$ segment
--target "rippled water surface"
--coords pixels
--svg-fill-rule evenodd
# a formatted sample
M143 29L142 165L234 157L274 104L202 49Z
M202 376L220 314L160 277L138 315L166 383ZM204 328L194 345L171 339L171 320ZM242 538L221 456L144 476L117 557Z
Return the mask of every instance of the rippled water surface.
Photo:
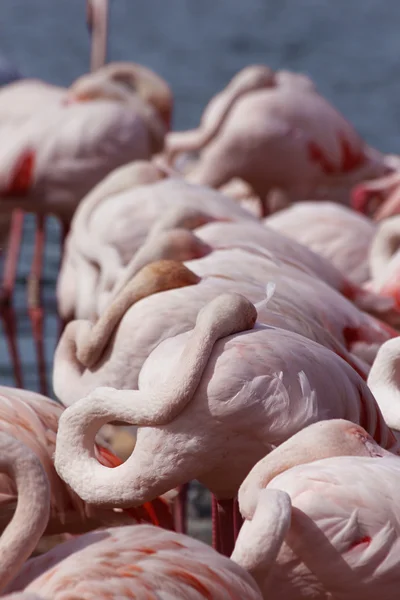
M398 127L400 120L399 36L400 4L393 0L246 0L111 0L110 59L115 60L133 60L153 68L170 82L176 98L174 128L186 128L197 124L203 107L210 97L225 85L236 71L250 63L266 63L273 67L300 70L312 76L322 92L352 121L369 143L385 151L399 152ZM85 24L84 0L2 0L0 7L0 52L14 61L25 76L39 77L58 84L67 85L88 68L89 45ZM25 282L32 254L32 222L27 224L24 239L23 258L18 280L17 307L19 341L24 363L24 384L35 390L38 384L35 374L35 353L30 334L30 323L22 308L26 291ZM58 227L53 223L48 226L49 243L46 249L45 297L51 307L58 266ZM2 384L13 384L5 340L0 338L0 378ZM49 370L57 332L56 316L50 316L46 321L46 335L50 343L46 349Z

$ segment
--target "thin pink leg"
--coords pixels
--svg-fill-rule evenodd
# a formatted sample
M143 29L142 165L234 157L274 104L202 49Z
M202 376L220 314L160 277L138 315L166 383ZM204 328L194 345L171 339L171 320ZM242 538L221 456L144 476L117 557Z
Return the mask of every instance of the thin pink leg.
M213 494L212 497L212 547L220 553L220 533L218 529L218 504L217 500Z
M28 310L31 323L38 365L38 371L40 391L43 395L48 395L44 342L43 329L44 315L43 308L41 304L41 289L40 289L43 264L43 259L45 243L45 217L40 214L37 218L37 224L35 234L34 252L28 284Z
M174 514L175 528L177 532L182 533L186 533L187 529L187 499L189 484L185 484L180 487L179 492L174 504Z
M61 269L62 260L64 253L66 239L69 232L70 226L69 228L69 223L65 221L61 221L60 224L61 228L60 247L60 267ZM68 322L59 315L58 336L60 338L67 323Z
M226 499L224 500L217 500L218 531L219 537L218 545L220 549L221 554L228 556L232 554L234 547L233 514L234 510L233 499Z
M22 210L18 209L13 211L10 227L7 251L5 256L2 283L2 287L0 295L0 302L3 303L9 304L14 291L16 277L21 246L24 220L24 214Z
M22 210L18 209L13 211L10 225L9 236L3 268L2 281L0 293L0 314L8 347L13 369L15 384L19 387L23 387L23 380L21 362L19 355L17 340L17 336L16 315L11 303L14 291L22 239L24 220L24 214Z
M14 308L11 305L0 307L0 317L2 321L3 327L9 350L9 354L11 359L15 384L19 388L24 388L21 362L18 349L17 338L16 315Z

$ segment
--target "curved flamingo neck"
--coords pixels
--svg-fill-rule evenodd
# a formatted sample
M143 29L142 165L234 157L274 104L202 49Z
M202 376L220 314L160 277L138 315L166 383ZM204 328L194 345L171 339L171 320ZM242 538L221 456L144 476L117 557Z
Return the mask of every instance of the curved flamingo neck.
M185 345L175 368L166 382L150 395L141 391L115 390L111 388L99 388L89 395L66 410L60 418L55 457L55 466L61 477L87 502L114 504L118 506L132 506L140 504L147 499L146 494L159 495L159 485L177 485L169 476L168 468L156 475L150 471L147 477L140 468L140 457L147 462L138 445L125 463L115 469L105 469L95 459L93 447L96 434L101 426L110 421L115 420L141 426L153 427L169 425L178 416L192 399L201 380L216 341L223 337L250 329L254 326L257 314L253 305L245 298L236 294L223 294L215 299L200 311L195 327ZM175 470L175 477L185 478L184 470ZM85 472L90 472L90 477L86 477Z
M0 539L0 590L4 588L16 575L24 562L34 550L48 523L50 512L50 490L47 478L39 458L26 446L12 437L2 433L0 433L0 469L14 480L18 495L17 506L13 518L4 531Z
M122 318L132 305L150 295L164 291L197 284L201 279L180 263L165 260L152 263L142 269L116 297L93 326L86 322L77 335L77 357L80 363L89 368L93 367L99 359Z
M361 426L342 419L333 419L333 420L317 422L296 433L258 462L252 469L242 484L239 490L239 501L241 512L245 518L251 518L256 508L260 493L273 479L282 473L296 466L335 456L357 456L380 457L392 454L380 446L375 441Z
M190 231L177 228L165 231L161 231L157 236L149 235L145 242L136 253L123 270L111 292L107 300L108 303L113 302L136 274L147 265L153 262L161 260L180 260L185 261L203 257L211 252L212 248Z
M252 575L261 588L271 568L274 564L280 549L289 530L291 522L291 500L289 495L284 491L272 489L265 489L260 492L256 509L251 519L245 521L239 533L231 559L242 567Z
M263 81L257 78L248 80L239 76L231 81L227 88L215 97L206 110L199 128L183 132L174 132L170 134L167 140L167 153L168 159L171 163L180 152L192 152L201 150L218 134L234 105L244 95L257 90L275 85L275 76L272 72Z

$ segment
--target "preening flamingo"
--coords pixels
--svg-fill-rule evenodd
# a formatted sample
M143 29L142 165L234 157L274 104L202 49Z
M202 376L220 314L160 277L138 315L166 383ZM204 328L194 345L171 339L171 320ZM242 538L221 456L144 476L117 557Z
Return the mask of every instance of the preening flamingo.
M383 155L367 146L347 120L338 112L319 94L311 80L306 76L285 71L274 72L266 66L252 65L237 73L224 91L211 101L205 112L199 129L186 132L172 133L167 137L166 152L171 161L180 152L201 151L199 163L187 176L188 180L218 188L237 176L248 183L262 200L272 189L281 188L292 200L303 200L309 197L329 198L329 194L338 194L342 202L348 202L348 193L352 186L362 180L381 176L390 170Z
M344 421L327 421L312 425L294 436L259 462L247 476L239 491L240 509L246 520L240 532L232 558L251 573L260 586L265 599L299 600L305 597L317 600L339 599L372 600L379 595L389 600L398 598L400 556L399 515L397 500L400 483L400 459L384 450L360 427Z
M103 526L130 523L133 518L148 520L158 517L165 526L172 527L172 522L167 504L162 500L156 502L153 507L149 506L139 510L138 514L117 512L112 509L99 510L81 500L59 477L54 469L53 458L55 447L58 422L63 410L59 404L39 394L30 391L0 386L0 431L24 443L38 457L46 474L50 487L51 512L45 531L45 535L51 535L63 532L80 533ZM4 529L13 514L17 498L15 483L3 472L0 478L0 530ZM95 449L96 455L105 467L116 467L122 462L106 448L96 443Z
M369 280L369 250L376 231L376 226L367 218L352 211L346 207L329 202L301 202L271 216L264 220L265 225L292 238L328 259L347 277L355 283L360 285Z
M233 498L248 472L261 457L295 433L313 422L333 418L344 418L363 425L384 447L396 447L396 439L387 426L369 389L353 369L339 357L323 347L294 333L255 323L257 314L253 305L239 294L224 294L213 300L199 312L194 330L166 340L153 351L141 370L138 391L99 388L65 410L60 420L55 456L55 466L61 477L85 500L100 505L135 506L191 479L198 479L220 499ZM105 469L97 461L92 448L96 431L110 420L139 426L135 449L125 463L116 469Z

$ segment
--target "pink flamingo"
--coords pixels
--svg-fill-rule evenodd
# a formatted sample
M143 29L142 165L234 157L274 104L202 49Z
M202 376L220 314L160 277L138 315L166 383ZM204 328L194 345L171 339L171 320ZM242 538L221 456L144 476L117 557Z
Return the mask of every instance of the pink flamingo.
M171 109L172 97L167 84L154 73L134 63L111 63L96 72L79 78L68 91L71 102L64 106L45 104L42 110L36 112L22 122L3 127L2 132L7 141L0 156L0 181L1 211L8 211L16 207L39 213L50 212L69 220L78 203L98 181L119 165L131 160L148 158L163 147L163 142Z
M176 177L165 179L165 173L160 166L141 163L136 165L126 166L123 171L113 173L86 197L79 207L73 219L67 250L62 267L57 292L63 317L93 318L95 312L94 303L97 285L108 287L108 278L113 285L115 279L115 273L128 262L146 238L150 229L159 215L170 209L172 205L199 208L212 218L238 220L256 220L252 216L233 201L217 191L190 184ZM118 193L117 186L124 187L125 191ZM99 284L100 274L103 280ZM75 289L75 298L71 295Z
M24 564L45 530L50 510L50 488L40 460L27 446L7 435L0 433L1 456L0 468L10 475L18 491L18 503L14 516L0 538L0 584L2 593L16 592L24 589L24 593L1 597L14 598L60 598L66 594L78 597L131 599L135 595L167 593L172 597L213 598L221 600L231 593L247 600L261 599L261 594L253 579L240 567L202 543L182 535L164 531L158 533L157 529L150 526L122 527L98 531L70 540L47 553Z
M389 170L383 155L367 146L347 120L328 103L317 91L312 81L306 76L284 71L273 72L269 67L254 64L237 73L225 90L212 100L205 111L199 128L188 132L171 133L167 139L166 152L171 162L179 152L201 151L199 163L187 177L194 182L219 187L238 177L247 182L262 200L275 188L281 188L292 200L303 200L311 196L327 199L332 189L341 191L341 201L346 203L348 190L356 183L365 179L381 176Z
M368 371L367 363L372 363L378 347L397 332L358 309L342 296L322 282L298 270L285 268L264 256L238 249L218 251L200 260L187 261L187 268L172 261L160 261L143 268L117 296L94 323L80 320L69 323L63 333L55 353L54 361L53 384L56 395L67 406L100 385L136 390L140 370L149 353L163 340L193 328L199 309L222 292L235 291L244 295L254 302L261 302L265 297L265 282L275 283L275 290L266 307L260 304L260 320L265 323L293 331L324 345L340 355L365 378Z
M51 508L50 517L46 526L45 535L51 535L64 532L81 533L105 525L130 523L132 518L150 520L156 523L161 522L166 526L173 526L168 514L167 504L162 500L158 500L153 506L149 505L135 513L121 513L108 508L99 510L85 503L60 479L55 470L53 462L58 424L63 408L52 400L30 391L0 386L0 432L12 436L25 444L40 460L50 485L51 495ZM1 517L0 521L2 530L14 512L16 500L16 489L4 475L0 477ZM95 448L96 456L105 467L115 467L121 464L121 460L104 447L96 444Z
M360 285L369 280L369 265L368 258L370 246L376 232L376 226L367 218L352 211L346 207L340 206L330 202L302 202L271 216L264 220L266 226L292 238L328 259L345 275L353 282Z
M400 459L376 444L366 431L352 423L339 420L314 424L297 434L258 463L247 476L239 491L240 509L246 519L231 558L251 573L261 588L264 598L274 597L284 600L345 598L371 600L381 594L385 599L394 600L398 595L399 544L397 499L400 482Z
M249 301L237 294L224 294L213 300L199 312L194 330L166 340L153 351L141 370L138 391L99 388L65 410L60 420L55 453L55 466L60 476L85 500L99 505L136 506L188 481L198 479L221 501L234 498L247 473L262 456L304 427L319 420L345 418L365 427L383 447L392 448L398 443L387 426L370 391L352 367L326 348L291 332L255 323L258 313ZM135 449L125 463L116 469L107 470L98 463L92 448L96 431L109 420L139 426ZM226 551L230 545L226 540Z
M362 309L384 317L388 317L388 303L375 294L371 294L349 281L346 276L326 259L305 246L273 229L254 222L219 222L198 210L188 206L172 207L158 219L150 231L146 240L120 274L114 270L116 283L109 296L104 290L99 290L98 312L102 312L102 309L110 299L114 298L141 267L150 262L161 259L186 260L202 257L213 249L223 249L242 248L255 252L264 250L283 263L294 266L321 279L357 304ZM191 229L196 225L195 235L182 231L182 227ZM108 277L108 284L112 279Z

